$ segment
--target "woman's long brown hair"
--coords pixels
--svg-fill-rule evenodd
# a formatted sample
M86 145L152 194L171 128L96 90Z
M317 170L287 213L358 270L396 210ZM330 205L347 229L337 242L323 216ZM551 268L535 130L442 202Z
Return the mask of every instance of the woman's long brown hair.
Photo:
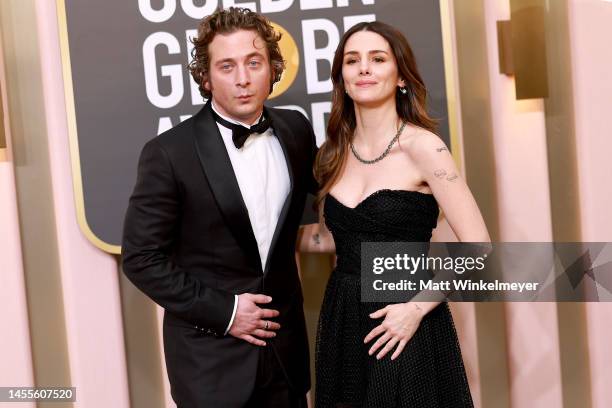
M327 140L321 147L316 158L314 173L320 187L316 202L318 206L336 182L344 167L350 141L353 136L356 125L355 111L352 99L346 94L342 74L342 68L344 57L344 48L349 37L353 34L360 31L369 31L379 34L388 42L396 60L399 77L403 79L405 83L406 94L401 93L398 88L396 92L396 108L399 119L435 133L436 121L428 116L426 109L427 92L423 81L418 71L414 54L407 40L401 32L388 24L376 21L359 23L347 31L343 36L335 52L331 73L331 77L333 85L332 96L332 107L327 128Z

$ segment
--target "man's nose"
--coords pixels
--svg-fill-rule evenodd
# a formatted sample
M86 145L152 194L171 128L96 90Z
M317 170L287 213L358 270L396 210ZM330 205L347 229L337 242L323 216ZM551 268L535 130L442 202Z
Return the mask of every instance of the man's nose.
M243 66L239 66L237 70L236 85L239 86L244 87L250 84L250 75L247 67Z

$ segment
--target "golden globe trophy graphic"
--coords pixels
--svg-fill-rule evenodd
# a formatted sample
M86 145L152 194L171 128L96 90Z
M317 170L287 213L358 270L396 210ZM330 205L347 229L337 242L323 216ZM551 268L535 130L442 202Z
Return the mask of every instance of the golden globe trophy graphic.
M299 56L299 51L296 42L289 32L283 27L276 23L272 22L272 24L276 31L281 33L282 36L280 42L281 53L285 59L286 67L281 77L280 81L275 84L273 91L269 96L268 99L272 99L282 94L287 90L288 90L295 80L298 72L300 59Z

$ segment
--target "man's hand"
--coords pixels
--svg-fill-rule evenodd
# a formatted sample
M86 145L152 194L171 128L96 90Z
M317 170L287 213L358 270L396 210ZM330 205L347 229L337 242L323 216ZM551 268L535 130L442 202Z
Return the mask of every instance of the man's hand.
M266 342L260 338L272 338L276 336L275 330L280 329L280 324L266 319L276 318L279 314L278 310L260 308L257 304L266 304L271 302L272 298L266 295L245 293L238 296L238 303L235 317L228 334L259 346L265 346Z

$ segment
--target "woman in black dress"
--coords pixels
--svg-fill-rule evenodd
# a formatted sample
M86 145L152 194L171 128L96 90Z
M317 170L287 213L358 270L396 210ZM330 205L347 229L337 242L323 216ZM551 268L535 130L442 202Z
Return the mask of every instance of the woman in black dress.
M465 242L489 242L489 236L480 212L444 143L435 133L435 122L426 113L426 89L418 71L412 51L406 39L397 29L380 22L369 22L355 25L341 39L332 65L333 101L328 127L328 137L318 154L315 172L321 187L319 201L323 206L324 223L306 228L301 239L301 250L337 251L337 265L328 282L320 315L316 348L316 408L369 407L379 408L406 407L469 407L473 406L452 317L446 303L418 302L383 304L360 302L360 246L361 242L429 241L436 225L440 206L458 239Z

